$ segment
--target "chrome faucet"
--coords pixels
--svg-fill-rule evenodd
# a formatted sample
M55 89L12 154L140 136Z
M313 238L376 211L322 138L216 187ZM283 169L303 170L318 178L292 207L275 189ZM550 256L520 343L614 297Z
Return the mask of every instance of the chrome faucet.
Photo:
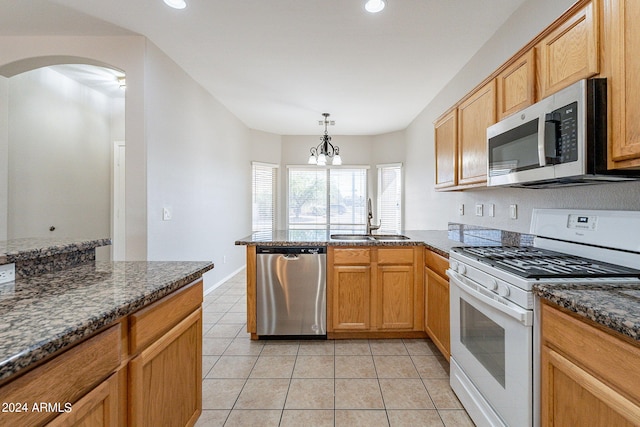
M368 214L366 232L367 235L371 235L373 230L377 230L380 228L381 224L375 225L371 225L371 221L373 218L372 205L371 198L368 198L367 206L368 210Z

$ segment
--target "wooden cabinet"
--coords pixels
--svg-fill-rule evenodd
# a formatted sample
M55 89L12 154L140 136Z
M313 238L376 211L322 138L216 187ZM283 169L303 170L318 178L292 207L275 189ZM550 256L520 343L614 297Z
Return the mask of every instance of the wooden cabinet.
M450 354L450 327L449 286L449 282L445 272L448 267L448 260L432 251L426 249L425 254L425 331L448 361Z
M541 99L579 80L596 75L599 71L599 0L593 0L577 11L567 19L562 20L556 27L552 27L536 47L539 64L540 98Z
M135 426L147 426L170 425L180 426L193 425L201 413L202 405L202 349L202 281L181 289L168 298L164 298L130 316L130 346L133 352L141 351L129 362L129 424Z
M455 107L436 121L434 125L435 129L435 189L441 189L451 187L457 185L457 110Z
M640 390L637 386L640 382L640 346L612 333L608 333L599 325L592 324L560 309L543 304L542 309L541 370L541 426L640 426Z
M179 426L194 425L201 412L202 362L202 280L198 280L136 312L15 379L0 388L0 402L22 402L28 405L27 411L4 413L0 417L0 426L28 425L73 426L153 426L164 425ZM38 405L39 410L34 410L34 405Z
M416 332L423 332L423 301L422 278L417 278L416 269L422 255L423 247L406 247L328 248L327 321L329 338L374 336L372 333L382 334L376 336L394 336L385 334ZM415 334L403 336L420 336Z
M378 249L377 278L376 282L378 294L377 299L377 329L382 330L394 330L398 329L413 330L415 325L415 308L416 302L414 272L414 249L408 248L389 249L383 248Z
M116 427L120 425L118 421L118 401L119 391L117 374L113 374L106 380L83 397L72 406L72 410L57 417L50 423L46 425L49 427Z
M536 100L535 73L535 50L531 49L521 56L496 76L497 102L497 119L500 120L533 104Z
M486 128L496 122L496 101L495 80L491 80L461 103L458 108L458 185L478 184L486 182L487 162L487 149Z
M615 169L633 167L640 167L640 99L640 81L637 77L640 73L640 30L637 25L640 20L640 2L632 0L611 0L605 2L604 25L604 46L603 51L606 55L606 76L608 80L608 102L610 107L609 128L611 145L609 152L609 169Z

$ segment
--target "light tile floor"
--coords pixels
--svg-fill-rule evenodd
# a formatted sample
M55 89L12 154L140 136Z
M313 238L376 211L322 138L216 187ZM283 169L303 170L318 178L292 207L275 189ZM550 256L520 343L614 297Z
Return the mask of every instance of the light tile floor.
M349 426L392 426L474 426L449 386L448 364L430 340L406 340L251 341L246 331L245 273L241 272L205 296L203 331L203 412L196 425L200 427L227 426Z

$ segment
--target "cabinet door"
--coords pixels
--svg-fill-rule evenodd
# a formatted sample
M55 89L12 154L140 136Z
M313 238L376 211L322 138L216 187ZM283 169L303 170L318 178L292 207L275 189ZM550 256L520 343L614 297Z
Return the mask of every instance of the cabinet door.
M331 309L332 329L336 331L343 330L351 330L366 331L371 329L370 318L371 267L367 265L341 265L333 267L332 290L331 288L332 301L330 301Z
M425 330L434 343L445 357L449 361L450 353L450 322L449 315L450 311L449 304L449 282L438 275L429 269L425 267L425 284L426 288L425 297Z
M454 109L440 118L434 125L435 129L435 188L438 189L451 187L457 184L456 166L457 162L456 149L457 151L457 109Z
M608 76L609 93L608 98L611 108L609 117L614 119L609 121L611 132L611 145L610 149L611 161L609 167L613 169L621 167L636 167L640 165L640 160L628 161L632 159L640 159L640 96L640 54L640 30L637 25L640 20L640 2L633 0L613 0L606 3L605 16L605 50L609 67Z
M202 312L200 307L130 361L129 419L132 426L155 426L166 425L177 426L194 425L201 412L202 404Z
M628 427L640 425L640 409L637 405L579 366L548 347L543 346L541 354L541 387L542 401L541 406L542 426L613 426Z
M491 81L474 93L458 107L458 185L474 184L486 182L487 160L487 151L486 128L496 122L496 114L495 79Z
M498 120L519 111L524 108L531 105L535 102L535 72L534 49L531 49L499 74L496 79L497 89L497 100Z
M378 324L378 328L383 330L404 329L413 329L414 325L414 284L413 265L382 265L377 267L377 280L378 296L377 300Z
M598 1L594 0L550 32L540 43L537 47L540 67L540 98L546 97L578 80L590 77L599 72L599 62Z
M116 427L119 425L118 420L118 379L117 374L114 374L78 401L74 403L70 411L59 416L46 426L53 427Z

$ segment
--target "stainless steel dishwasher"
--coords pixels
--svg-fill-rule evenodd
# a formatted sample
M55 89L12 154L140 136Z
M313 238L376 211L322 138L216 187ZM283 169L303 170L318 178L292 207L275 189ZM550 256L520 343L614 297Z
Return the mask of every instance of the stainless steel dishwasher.
M326 247L257 247L257 334L264 337L273 336L284 336L316 338L326 338Z

